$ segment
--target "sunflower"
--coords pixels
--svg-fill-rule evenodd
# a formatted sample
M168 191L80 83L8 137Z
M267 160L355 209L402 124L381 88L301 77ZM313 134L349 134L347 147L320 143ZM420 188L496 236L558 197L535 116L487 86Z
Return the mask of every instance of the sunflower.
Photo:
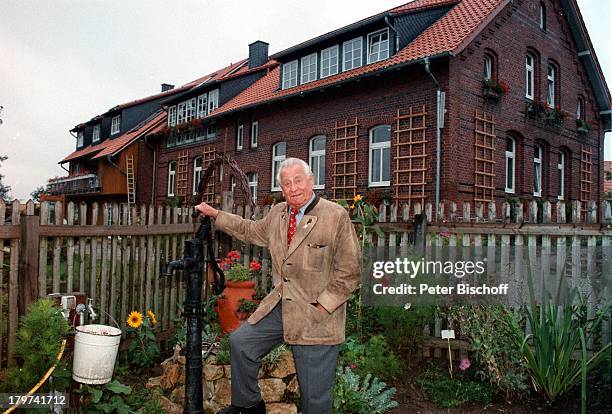
M155 325L157 324L157 321L155 313L151 310L148 310L147 312L147 316L148 316L152 324Z
M143 317L141 313L138 311L132 311L129 315L127 321L128 325L133 328L137 329L141 326L143 321Z

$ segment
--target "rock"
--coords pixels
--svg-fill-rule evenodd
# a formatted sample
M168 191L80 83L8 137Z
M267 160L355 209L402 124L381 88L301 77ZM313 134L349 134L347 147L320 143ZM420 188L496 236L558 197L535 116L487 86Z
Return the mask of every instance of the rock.
M209 381L213 381L222 378L224 375L225 369L224 371L224 366L212 365L207 365L209 364L205 365L203 371L205 380Z
M286 389L286 386L282 380L277 378L266 378L259 380L259 385L261 392L263 398L266 403L271 402L276 402L280 401L283 396Z
M262 367L261 367L258 374L258 379L264 378L265 376L265 369Z
M177 404L174 403L167 398L163 396L159 396L159 402L161 406L165 413L170 414L182 414L183 412L183 408Z
M294 360L292 354L288 352L283 354L282 358L278 365L274 368L268 371L269 375L275 378L284 378L296 372Z
M221 406L214 401L212 400L205 400L203 405L204 409L204 412L208 414L215 414L217 413L221 410L222 406Z
M214 395L215 384L211 381L204 381L203 384L204 395L204 399L212 399Z
M183 405L184 404L185 396L185 387L184 385L176 388L172 391L170 399L174 402L178 404Z
M287 390L292 393L297 394L299 394L300 390L299 389L299 384L297 379L297 375L295 375L290 381L288 385L287 386Z
M221 378L215 382L215 394L213 400L222 406L230 405L231 401L231 383L229 379L225 378Z
M298 414L296 404L279 403L272 403L266 405L267 414Z
M181 372L177 381L177 384L182 385L186 384L186 376L185 372Z
M163 376L158 376L160 377L155 377L149 378L149 379L145 386L148 389L157 388L155 387L160 387L161 379L162 381Z
M223 365L225 373L224 374L226 378L230 378L231 380L231 365Z
M174 388L174 387L178 380L180 375L180 366L176 364L167 364L164 370L164 374L161 379L160 384L163 389L168 390Z

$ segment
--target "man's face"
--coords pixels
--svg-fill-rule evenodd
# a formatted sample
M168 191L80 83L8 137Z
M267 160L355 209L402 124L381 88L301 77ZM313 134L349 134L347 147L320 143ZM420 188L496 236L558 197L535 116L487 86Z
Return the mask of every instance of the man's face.
M310 199L313 193L314 183L314 177L306 175L302 166L298 165L283 168L280 174L280 183L283 194L290 207L298 209L305 205Z

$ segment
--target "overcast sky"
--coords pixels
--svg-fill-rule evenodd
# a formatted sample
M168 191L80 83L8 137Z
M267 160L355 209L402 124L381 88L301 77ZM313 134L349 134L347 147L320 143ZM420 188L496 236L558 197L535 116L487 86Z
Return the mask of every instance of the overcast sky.
M4 106L0 131L0 153L10 158L0 166L5 183L12 186L11 196L25 199L37 187L46 184L48 178L67 175L56 163L75 149L75 140L68 132L72 127L118 104L160 92L160 83L183 84L248 56L248 43L261 39L269 43L271 53L401 4L403 0L318 0L300 1L202 0L160 1L3 0L0 9L0 105ZM612 79L612 59L609 47L612 40L612 0L578 0L584 18L609 85ZM605 159L612 159L612 138L607 137Z

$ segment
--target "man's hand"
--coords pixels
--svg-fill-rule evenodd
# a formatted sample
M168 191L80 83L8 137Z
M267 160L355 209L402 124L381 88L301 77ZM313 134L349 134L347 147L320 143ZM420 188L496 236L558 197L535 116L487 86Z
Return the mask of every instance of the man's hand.
M202 203L196 206L195 209L200 212L201 216L202 215L213 217L217 217L219 211L211 206L204 202L202 202Z

